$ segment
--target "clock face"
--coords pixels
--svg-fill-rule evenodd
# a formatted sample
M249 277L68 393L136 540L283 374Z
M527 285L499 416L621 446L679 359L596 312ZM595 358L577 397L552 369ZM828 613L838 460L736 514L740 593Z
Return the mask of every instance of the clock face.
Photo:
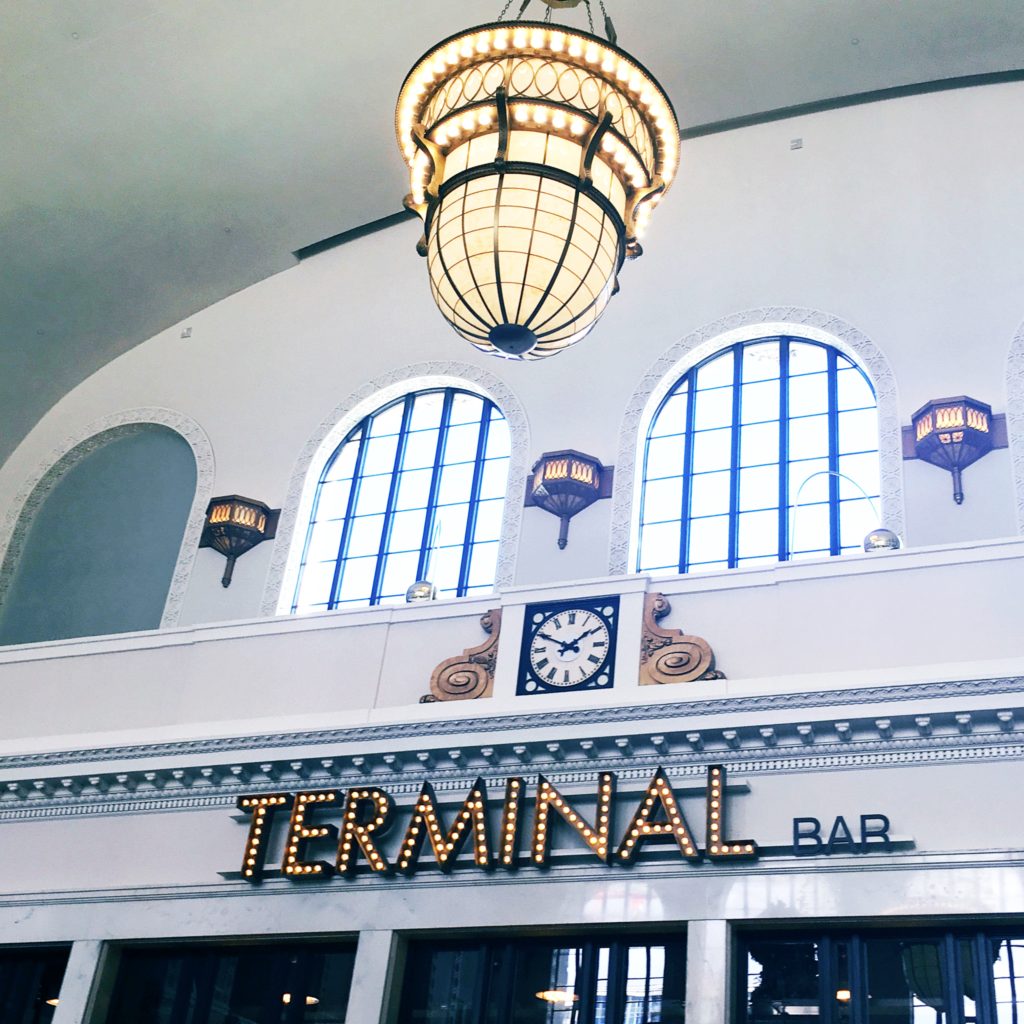
M611 686L618 605L618 597L589 602L563 602L556 605L535 605L527 607L518 690L519 694L605 687Z

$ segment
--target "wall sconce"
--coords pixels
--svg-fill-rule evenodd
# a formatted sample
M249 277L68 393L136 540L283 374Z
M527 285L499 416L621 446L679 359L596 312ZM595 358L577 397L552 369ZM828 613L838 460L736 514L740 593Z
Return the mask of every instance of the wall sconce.
M912 416L912 431L916 457L951 472L953 477L954 500L958 505L963 503L962 470L982 457L998 445L993 436L993 414L989 405L965 396L930 401Z
M613 477L613 467L604 467L598 459L574 450L562 450L543 454L533 467L527 486L525 506L535 505L559 517L561 523L557 547L564 549L567 543L567 534L570 519L598 499L610 497Z
M228 587L231 582L235 560L261 542L275 537L280 510L271 509L265 503L235 495L212 498L208 507L199 547L211 547L227 557L227 564L221 581L224 588Z

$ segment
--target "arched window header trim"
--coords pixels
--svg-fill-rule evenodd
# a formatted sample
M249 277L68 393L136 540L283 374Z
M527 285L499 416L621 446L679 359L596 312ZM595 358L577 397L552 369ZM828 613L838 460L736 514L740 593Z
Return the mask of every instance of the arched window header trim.
M705 325L677 342L652 364L633 394L623 418L613 500L608 572L615 574L630 573L642 469L642 442L659 407L681 376L716 353L735 344L764 338L785 337L815 342L835 348L865 372L876 393L879 420L882 523L904 537L905 533L901 427L895 378L884 355L869 338L852 325L821 311L789 307L773 307L736 313Z

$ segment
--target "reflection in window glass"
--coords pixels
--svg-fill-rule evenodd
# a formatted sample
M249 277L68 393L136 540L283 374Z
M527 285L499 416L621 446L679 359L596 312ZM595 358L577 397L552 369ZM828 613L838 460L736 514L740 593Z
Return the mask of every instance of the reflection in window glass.
M343 1024L345 1020L354 959L354 948L327 943L287 946L196 947L185 949L128 949L123 952L106 1024L257 1024Z
M997 1024L1019 1024L1024 1021L1024 939L1006 939L994 941L990 956L993 963L994 996Z
M49 1024L53 1019L68 958L67 949L0 950L0 1019L5 1024Z
M508 425L497 406L481 396L450 388L410 394L370 415L351 431L325 465L317 488L291 610L297 612L403 601L407 587L417 580L430 579L443 596L453 597L490 591L494 584L510 454Z
M617 941L588 941L518 940L498 942L412 943L407 961L400 1024L684 1024L685 983L685 942L676 938L667 940Z
M878 525L879 482L877 413L873 388L862 370L831 346L794 338L776 338L736 344L689 370L665 397L652 421L644 444L637 571L672 573L842 553L860 547L865 535Z

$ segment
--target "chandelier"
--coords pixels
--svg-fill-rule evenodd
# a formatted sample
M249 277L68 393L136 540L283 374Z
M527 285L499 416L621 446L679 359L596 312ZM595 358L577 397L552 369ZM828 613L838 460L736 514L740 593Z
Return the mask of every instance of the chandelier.
M652 209L667 190L678 167L679 132L672 106L660 85L634 58L616 46L608 18L609 39L546 22L497 22L472 29L440 42L417 62L402 85L396 113L396 134L411 175L411 191L404 202L423 219L424 231L416 250L427 259L431 291L442 314L460 335L482 351L513 358L536 359L562 351L590 332L616 290L623 260L641 255L640 239ZM552 7L576 6L569 0L544 0Z

